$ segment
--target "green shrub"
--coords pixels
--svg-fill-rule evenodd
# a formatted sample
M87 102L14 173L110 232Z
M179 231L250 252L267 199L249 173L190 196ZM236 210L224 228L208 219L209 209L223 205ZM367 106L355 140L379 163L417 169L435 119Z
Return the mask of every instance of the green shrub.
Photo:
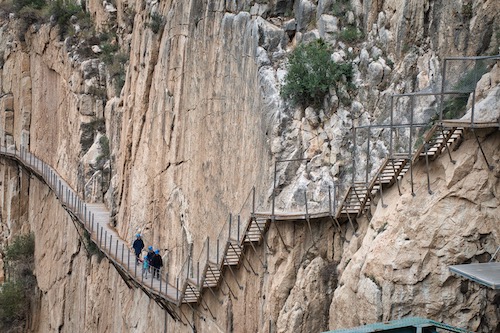
M50 14L55 20L59 27L59 34L61 39L65 36L68 31L70 24L70 20L72 16L82 11L82 9L76 2L70 1L66 3L61 0L56 0L51 3L50 10Z
M353 43L359 41L364 38L364 35L357 27L353 26L348 26L343 29L342 29L338 35L338 38L342 41L348 43Z
M6 248L5 253L5 258L7 261L28 260L33 257L34 253L35 245L34 236L31 232L30 234L21 235L16 237L10 245Z
M6 282L0 286L0 327L6 328L4 326L12 323L16 321L22 320L25 318L27 301L26 296L24 290L24 283L17 281L13 282Z
M301 44L291 54L289 60L288 72L285 78L285 82L281 92L283 98L289 98L293 104L304 106L310 105L320 106L331 87L337 88L340 83L348 84L352 78L352 65L349 63L336 63L331 60L331 53L326 43L321 40L317 40L307 44Z
M10 245L5 248L4 253L4 261L7 281L0 286L0 327L1 331L8 331L10 326L14 324L22 321L26 318L29 308L30 298L33 294L36 280L32 273L33 269L35 242L33 234L30 233L25 235L17 236Z
M20 19L19 24L18 36L21 41L25 41L25 37L24 37L30 26L38 22L42 22L45 20L43 11L33 6L25 6L18 11L18 15Z
M148 26L152 31L155 35L156 34L161 30L162 30L165 24L163 16L155 12L151 16L151 21L148 25Z
M115 60L115 54L119 49L119 45L116 43L105 43L100 46L101 50L101 54L100 57L103 62L108 65L112 64Z
M470 20L473 16L473 8L472 3L468 3L470 4L463 4L462 7L462 16L464 20Z
M41 9L46 6L46 1L44 0L14 0L13 4L13 8L15 13L19 13L22 9L26 7L30 7L36 9Z

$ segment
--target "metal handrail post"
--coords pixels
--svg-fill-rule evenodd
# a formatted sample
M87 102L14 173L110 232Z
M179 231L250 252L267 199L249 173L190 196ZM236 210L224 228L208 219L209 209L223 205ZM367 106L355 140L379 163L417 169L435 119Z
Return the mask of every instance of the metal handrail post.
M161 273L159 273L159 281L160 285L159 286L160 290L160 294L161 294L162 284L162 280Z
M274 170L273 190L272 195L272 210L271 215L273 223L275 220L275 203L276 191L277 173L277 161L275 161Z
M237 224L237 240L239 246L240 243L240 229L241 221L240 216L238 213Z
M428 149L428 145L425 141L424 146L425 156L426 166L427 182L428 192L429 194L433 194L433 193L430 186L430 173L429 166ZM443 139L445 139L444 137Z
M368 183L369 174L370 162L370 140L371 132L371 128L369 125L368 130L367 147L366 166L365 184L367 185Z
M218 267L219 265L219 257L220 257L219 253L220 241L218 237L217 240L217 252L216 250L217 257L217 261L216 263Z
M308 224L309 230L312 236L312 229L310 224L310 220L308 211L307 196L307 192L305 189L304 191L305 207L306 213L305 217Z
M334 184L333 203L334 207L333 205L333 211L336 217L337 215L337 187L335 183Z
M333 216L332 213L332 202L331 197L332 199L331 194L331 186L329 186L328 189L328 194L329 202L328 200L329 215L332 216Z
M447 58L445 58L443 64L442 80L441 87L441 91L439 107L439 119L440 123L442 123L443 117L443 113L444 95L446 80L446 76Z
M165 295L168 296L168 286L169 282L168 275L168 270L165 275L165 281L166 279L165 288Z
M179 296L179 279L177 276L176 281L176 299L177 303L180 303Z
M412 197L416 195L414 191L413 172L413 168L412 149L413 129L414 103L414 99L412 95L410 98L410 106L411 110L410 115L410 126L409 145L409 149L410 169L410 175L411 191Z
M352 183L354 187L354 180L356 172L356 127L354 127L354 133L352 141L353 145L352 154Z
M474 125L475 105L476 94L477 80L477 65L478 63L476 59L474 62L474 68L473 72L474 78L474 85L472 93L472 98L471 117L471 124L472 128L476 127Z
M252 189L252 217L255 213L255 197L256 195L255 190L255 186L253 186Z
M127 270L130 271L130 252L127 256Z

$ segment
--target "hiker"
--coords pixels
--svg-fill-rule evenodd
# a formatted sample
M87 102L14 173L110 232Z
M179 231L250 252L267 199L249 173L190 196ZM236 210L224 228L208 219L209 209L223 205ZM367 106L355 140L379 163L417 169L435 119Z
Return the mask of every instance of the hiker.
M135 252L136 258L136 264L138 265L140 261L140 255L144 247L144 243L142 239L140 234L136 234L136 238L132 246Z
M145 256L144 254L143 264L142 273L145 278L147 278L147 274L149 269L149 265L148 254L146 254Z
M149 261L148 262L148 271L150 271L152 265L151 265L153 258L155 254L152 246L148 246L148 251L146 257L145 255L145 260Z
M154 255L151 261L151 266L153 266L153 277L160 279L160 270L163 265L163 261L161 257L159 249L157 249L156 251L155 249Z

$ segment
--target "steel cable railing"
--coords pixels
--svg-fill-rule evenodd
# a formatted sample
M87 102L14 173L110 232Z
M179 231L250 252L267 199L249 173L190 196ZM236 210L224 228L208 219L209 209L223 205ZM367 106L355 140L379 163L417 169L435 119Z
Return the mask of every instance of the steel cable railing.
M177 303L178 299L177 294L173 286L168 284L168 273L162 268L157 273L153 267L149 278L145 275L142 269L137 267L135 253L131 252L125 241L120 238L117 233L108 228L106 223L102 223L102 220L109 220L109 212L104 209L98 209L97 204L88 204L81 199L78 195L50 166L22 147L18 150L0 146L0 153L6 156L12 157L30 169L36 174L42 178L59 200L65 209L71 213L82 225L89 236L89 238L116 267L126 272L135 282L153 293L162 297L166 300L173 303ZM152 275L159 275L159 278L155 280Z

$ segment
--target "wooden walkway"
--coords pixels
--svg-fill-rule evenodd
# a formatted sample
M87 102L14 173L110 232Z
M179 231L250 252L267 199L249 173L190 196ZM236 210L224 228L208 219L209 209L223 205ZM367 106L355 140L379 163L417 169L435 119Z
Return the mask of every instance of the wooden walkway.
M135 255L131 249L131 244L119 236L115 229L110 226L110 213L103 203L85 203L76 193L57 173L54 169L30 153L25 150L9 150L4 147L0 147L0 154L16 161L21 164L44 181L52 190L62 205L74 218L78 220L88 233L91 239L119 271L126 280L135 284L152 296L160 297L173 304L179 304L181 296L177 287L167 283L169 277L162 274L162 279L153 278L151 273L142 274L142 265L136 265Z
M413 155L405 155L397 154L386 158L370 183L355 183L347 189L341 200L329 198L328 211L322 212L307 212L307 202L305 212L292 213L274 212L248 212L246 217L236 222L229 219L215 242L206 239L200 256L196 261L189 256L178 273L174 274L162 273L160 279L153 279L151 274L142 275L142 265L135 265L135 256L130 248L131 244L122 238L110 224L109 211L102 203L85 203L77 194L57 173L54 169L24 149L13 151L0 146L0 155L21 164L44 181L53 191L63 206L81 225L88 233L90 238L117 269L127 284L140 288L165 309L175 318L182 320L177 310L183 304L206 302L201 297L204 290L208 289L211 293L224 282L228 288L230 293L234 296L225 280L225 273L234 275L234 269L238 268L245 259L251 269L251 265L245 254L246 249L252 250L257 254L255 244L261 243L272 221L305 221L309 223L311 219L332 219L338 227L347 222L354 228L353 221L368 209L374 196L379 192L383 200L383 190L399 183L405 175L410 174L413 184L412 166L420 160L425 160L428 167L429 161L453 148L463 136L464 127L446 127L442 124L433 126L425 137L422 144ZM491 127L496 124L487 124L491 126L477 126L482 128Z
M31 173L38 177L48 185L66 210L88 233L91 240L116 268L126 283L130 286L139 287L171 314L174 318L182 320L181 314L189 322L187 318L180 310L181 316L177 311L183 303L200 303L203 289L207 288L211 289L219 287L224 281L224 275L226 270L233 274L233 267L238 267L243 260L247 260L244 253L246 247L251 247L257 253L254 244L261 242L270 224L270 218L246 218L242 223L239 219L237 224L230 220L216 242L211 243L207 237L201 256L195 264L192 258L188 257L180 271L175 276L171 276L167 273L162 273L160 279L153 278L151 273L147 274L142 274L142 266L135 263L135 255L131 249L131 244L120 237L114 228L110 226L110 213L103 203L85 203L69 185L53 168L26 150L16 150L0 147L0 156L10 159L22 165Z

